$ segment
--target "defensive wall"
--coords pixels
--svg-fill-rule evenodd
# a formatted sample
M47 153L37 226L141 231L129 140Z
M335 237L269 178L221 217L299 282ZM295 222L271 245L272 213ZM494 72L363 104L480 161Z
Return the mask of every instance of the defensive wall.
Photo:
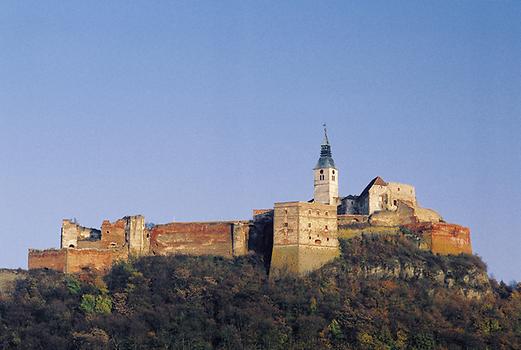
M150 253L154 255L180 254L199 255L216 255L230 258L235 256L248 254L248 247L249 221L235 221L233 222L176 222L154 226L150 231Z
M75 273L87 270L91 271L106 272L116 261L123 260L128 260L128 251L124 249L108 249L86 248L79 249L77 248L65 248L63 249L33 250L29 250L29 269L50 269L68 273Z
M83 227L70 220L64 220L62 226L61 249L35 250L29 250L28 259L29 269L43 268L72 273L87 270L106 271L116 260L127 260L129 256L159 255L174 254L203 255L215 255L229 258L247 254L250 249L250 231L255 231L255 225L250 221L192 222L176 222L154 226L149 229L145 228L144 217L139 215L125 217L112 223L104 219L100 230L92 228ZM262 254L263 245L251 248ZM256 236L262 235L262 232L257 232Z
M454 224L442 223L435 223L425 222L405 225L402 227L419 236L425 245L424 249L430 250L433 253L443 255L472 254L472 249L470 237L470 232L469 228Z

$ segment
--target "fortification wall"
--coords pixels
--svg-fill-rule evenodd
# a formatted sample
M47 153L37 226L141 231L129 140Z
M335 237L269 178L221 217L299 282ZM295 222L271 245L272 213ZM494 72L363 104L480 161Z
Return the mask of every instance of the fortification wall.
M149 232L145 228L145 218L140 215L135 216L130 216L125 218L126 222L125 230L126 234L126 238L128 243L129 251L130 255L140 256L148 254L150 247Z
M28 256L28 269L50 269L59 271L63 272L66 271L66 261L67 259L66 254L67 249L59 249L37 250L30 249Z
M454 224L440 223L420 223L416 224L404 225L404 227L424 238L429 250L434 253L443 255L472 254L472 250L470 238L470 232L469 228Z
M101 272L105 272L111 268L112 264L120 260L128 260L128 251L125 249L118 250L114 249L67 249L67 260L65 272L72 273L80 272L85 270L89 270Z
M396 208L397 204L397 201L402 201L407 202L416 207L416 200L415 189L412 185L394 182L390 182L387 184L389 199L387 208L391 210Z
M177 254L204 255L217 255L231 258L233 255L233 222L210 222L178 223L173 223L165 224L154 226L150 231L150 249L152 253L156 255Z
M357 224L367 223L370 216L366 215L350 214L345 214L343 215L339 215L337 216L339 229L341 225L342 226Z
M127 222L125 218L117 220L113 223L107 220L104 220L101 227L101 244L102 248L115 248L122 247L125 243L125 230Z
M29 250L28 263L28 269L35 269L44 268L69 273L74 273L82 271L86 269L95 271L104 272L108 270L115 261L128 259L128 253L126 249L117 250L115 249L88 249L65 248L63 249L33 250Z
M67 219L64 219L62 223L61 236L61 248L77 247L78 240L89 240L100 239L101 231L93 228L89 228L78 225L77 223Z
M233 240L232 251L233 256L239 256L248 254L248 247L250 227L250 222L238 222L233 224L232 229Z

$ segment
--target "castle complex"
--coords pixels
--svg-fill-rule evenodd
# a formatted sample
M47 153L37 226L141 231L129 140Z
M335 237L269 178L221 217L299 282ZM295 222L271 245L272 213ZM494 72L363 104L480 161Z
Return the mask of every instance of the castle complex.
M140 256L174 254L213 255L230 258L247 254L251 251L263 255L270 272L284 270L298 274L305 274L318 268L340 255L339 238L381 231L399 232L414 236L420 248L439 254L472 254L469 229L458 225L448 224L433 210L422 208L418 205L414 187L407 184L385 181L379 177L374 178L359 195L339 196L339 171L335 166L326 128L319 159L314 169L314 196L311 201L276 202L273 209L253 209L253 218L249 220L206 222L175 222L158 225L146 225L144 217L140 215L124 217L112 223L106 219L101 225L100 229L83 227L74 221L64 219L62 224L60 249L34 250L30 248L28 261L29 269L44 268L70 273L93 270L105 271L116 261Z

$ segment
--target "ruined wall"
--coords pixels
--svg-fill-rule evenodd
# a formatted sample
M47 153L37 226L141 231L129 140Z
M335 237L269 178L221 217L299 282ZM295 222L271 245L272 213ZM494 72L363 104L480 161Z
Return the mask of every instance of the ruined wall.
M84 227L79 225L71 220L64 219L62 223L61 236L61 248L77 247L79 240L99 240L101 235L100 230Z
M369 223L374 226L398 226L400 225L416 223L417 219L415 215L415 209L408 204L400 201L398 201L396 205L397 209L393 211L385 210L379 211L372 214L369 218Z
M106 271L111 267L113 263L119 260L128 260L128 252L124 249L120 250L112 249L87 249L65 248L63 249L33 250L29 250L28 261L28 269L34 269L45 268L67 273L74 273L86 270L90 270L102 272Z
M125 218L116 221L112 223L108 220L104 220L101 227L101 248L117 248L122 247L125 243L125 237L126 239L125 231L127 223Z
M472 254L472 250L470 238L470 232L469 228L454 224L440 223L420 223L416 224L404 225L405 228L418 235L421 236L426 243L428 249L436 254L449 255L456 255L461 253Z
M150 249L152 253L156 255L177 254L204 255L215 255L229 257L233 257L233 244L232 240L233 228L233 222L205 222L181 223L176 222L154 226L150 231Z
M338 227L343 226L355 224L367 223L370 216L366 215L350 214L345 214L343 215L338 215L337 217Z
M150 249L150 236L149 232L145 228L145 218L140 215L135 216L131 216L123 218L126 220L125 231L126 240L128 243L129 254L136 256L140 256L147 255Z
M28 269L50 269L59 271L64 272L66 269L66 255L67 249L60 249L36 250L30 249L28 256Z
M232 234L233 238L232 243L232 252L233 256L240 256L248 254L248 247L250 227L250 222L237 222L232 224Z
M274 218L273 249L272 253L270 271L277 270L286 270L293 273L304 274L321 266L339 254L339 246L337 236L337 224L336 205L327 205L319 203L295 202L275 203Z
M416 199L415 188L411 185L400 183L394 182L390 182L387 184L388 194L389 199L387 203L387 209L392 210L396 209L399 201L407 202L413 206L417 206Z
M102 272L109 270L112 264L120 260L128 261L128 252L125 248L120 250L114 249L67 249L67 259L66 270L63 272L72 273L80 272L86 270Z
M435 222L433 223L442 222L443 218L435 211L431 209L416 207L415 210L415 214L419 222Z

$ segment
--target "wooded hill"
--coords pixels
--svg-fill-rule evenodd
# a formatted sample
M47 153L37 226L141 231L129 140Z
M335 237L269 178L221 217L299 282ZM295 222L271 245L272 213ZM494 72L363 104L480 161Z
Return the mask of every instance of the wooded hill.
M148 257L117 265L104 277L90 274L66 275L50 271L31 271L17 280L14 289L7 295L0 296L0 349L435 349L521 349L521 285L510 286L488 279L484 262L475 256L436 256L418 249L404 236L365 236L342 241L342 256L319 270L303 278L283 274L268 277L263 261L256 254L231 260L214 257L171 256L163 257Z

